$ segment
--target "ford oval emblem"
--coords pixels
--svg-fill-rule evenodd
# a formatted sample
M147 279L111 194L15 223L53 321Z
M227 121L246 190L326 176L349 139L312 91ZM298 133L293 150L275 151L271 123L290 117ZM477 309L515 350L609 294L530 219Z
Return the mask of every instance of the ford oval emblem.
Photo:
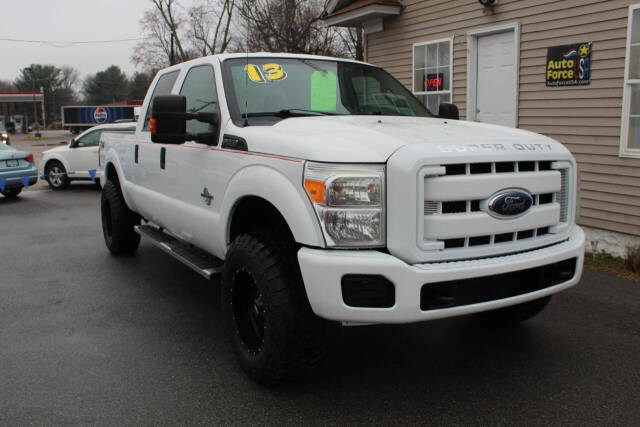
M493 216L499 218L508 218L522 215L530 209L533 203L533 197L527 192L520 189L509 189L505 190L502 190L492 196L488 201L488 213Z

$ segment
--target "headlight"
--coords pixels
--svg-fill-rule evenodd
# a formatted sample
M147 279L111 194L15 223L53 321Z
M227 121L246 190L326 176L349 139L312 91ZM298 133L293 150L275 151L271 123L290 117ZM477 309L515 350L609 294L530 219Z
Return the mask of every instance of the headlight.
M326 164L306 162L305 167L304 186L315 209L328 245L334 247L385 247L385 227L386 223L385 200L385 165L358 165Z

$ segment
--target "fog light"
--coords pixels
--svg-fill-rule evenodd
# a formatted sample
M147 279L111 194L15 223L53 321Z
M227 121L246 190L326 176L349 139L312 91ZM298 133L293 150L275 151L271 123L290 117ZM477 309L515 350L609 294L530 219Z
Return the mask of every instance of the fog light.
M344 275L341 282L343 300L346 305L353 307L382 308L388 308L395 305L395 287L389 280L382 276L378 275Z

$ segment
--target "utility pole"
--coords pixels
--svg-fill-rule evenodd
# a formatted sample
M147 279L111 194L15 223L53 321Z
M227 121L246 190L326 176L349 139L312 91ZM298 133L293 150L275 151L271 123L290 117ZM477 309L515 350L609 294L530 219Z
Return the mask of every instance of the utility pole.
M34 71L32 67L27 67L26 70L29 70L31 76L32 90L33 101L34 119L33 127L35 131L35 126L37 123L37 107L35 97L35 78Z
M44 87L41 86L40 88L41 94L42 92L43 97L41 105L42 111L43 129L46 129L46 119L45 108L45 104Z

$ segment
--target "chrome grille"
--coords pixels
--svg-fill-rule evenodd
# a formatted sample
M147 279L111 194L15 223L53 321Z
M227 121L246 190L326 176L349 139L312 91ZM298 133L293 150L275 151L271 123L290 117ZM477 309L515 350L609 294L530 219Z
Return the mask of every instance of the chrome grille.
M564 223L568 222L569 210L569 178L570 180L569 169L560 169L561 175L561 189L559 193L556 193L556 199L560 205L561 208L560 213L560 222Z
M549 227L540 227L542 228L537 228L508 233L504 233L452 239L447 239L443 240L445 249L468 247L488 246L522 240L533 239L547 235L549 232Z
M444 166L446 171L445 175L471 175L497 173L531 172L542 171L548 171L552 170L552 161L524 161L502 162L467 163L448 164Z
M425 174L423 190L423 213L422 222L419 226L419 245L425 253L433 252L431 259L456 259L462 257L478 257L531 249L554 241L557 225L568 221L570 216L571 170L568 162L547 160L518 160L514 161L471 163L455 163L429 167L432 171L440 167L440 174ZM487 213L487 201L497 192L510 188L523 188L533 196L533 204L527 214L520 217L506 220L494 218Z
M445 202L425 200L424 205L424 215L442 214L443 215L463 213L478 212L480 211L480 204L483 200L474 200L452 201ZM553 203L553 199L558 193L545 193L541 194L532 194L533 200L533 206L535 206ZM557 195L558 200L564 200L564 196Z
M430 215L439 213L441 205L439 202L437 202L425 200L424 203L424 215Z

